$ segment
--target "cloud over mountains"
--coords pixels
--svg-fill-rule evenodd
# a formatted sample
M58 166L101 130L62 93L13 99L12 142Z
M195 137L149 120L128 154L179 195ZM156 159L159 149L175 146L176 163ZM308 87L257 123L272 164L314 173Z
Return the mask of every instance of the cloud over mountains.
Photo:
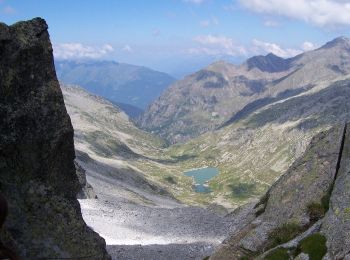
M279 0L240 0L240 4L248 9L258 13L283 16L294 19L300 20L322 27L332 27L350 25L350 2L346 0L295 0L291 1Z

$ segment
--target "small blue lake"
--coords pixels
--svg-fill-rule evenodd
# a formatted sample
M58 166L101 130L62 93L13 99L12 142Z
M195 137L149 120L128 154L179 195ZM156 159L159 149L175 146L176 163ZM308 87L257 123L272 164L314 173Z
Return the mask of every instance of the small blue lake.
M211 190L208 186L207 184L209 180L210 180L214 177L219 173L219 170L216 168L207 167L209 168L205 168L197 169L185 172L184 173L186 176L193 177L195 183L194 190L197 192L203 193L207 193L211 192Z

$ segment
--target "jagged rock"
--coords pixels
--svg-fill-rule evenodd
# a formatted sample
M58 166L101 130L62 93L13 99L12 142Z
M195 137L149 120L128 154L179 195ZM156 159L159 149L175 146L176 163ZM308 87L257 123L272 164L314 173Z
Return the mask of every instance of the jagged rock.
M307 254L303 253L299 254L295 259L296 260L309 260L309 256Z
M340 166L330 200L330 207L324 219L321 231L327 238L327 243L328 253L331 259L343 259L350 250L350 124L348 124L340 164Z
M330 131L323 132L314 137L304 155L296 161L284 175L271 187L267 193L255 207L255 211L256 217L251 221L240 227L230 238L225 241L221 247L210 259L235 259L244 256L258 255L263 252L275 246L274 241L274 234L283 232L301 234L311 226L314 221L311 206L317 209L324 207L335 180L340 158L342 154L342 150L344 138L345 127L343 125L332 128ZM348 231L347 224L344 224L344 231L338 234L339 239L343 238ZM346 205L350 201L338 196L343 201L341 205ZM335 191L343 186L337 185L337 182L342 180L337 179ZM345 239L343 248L349 248ZM343 185L348 185L343 179ZM328 242L329 246L333 243ZM334 235L330 241L336 236ZM335 196L333 192L332 197Z
M5 228L1 233L1 238L5 245L9 246L24 259L89 257L93 259L109 259L105 246L105 241L89 228L84 222L82 218L79 204L76 198L80 188L74 165L74 156L73 129L64 105L62 94L56 76L53 62L52 49L46 23L42 18L36 18L30 21L17 23L11 26L0 24L0 174L0 190L9 201L9 215L5 224Z
M228 210L223 206L216 203L214 203L210 204L207 208L208 210L213 212L219 215L226 215L228 214Z
M86 172L84 168L76 161L74 161L76 170L76 173L78 177L79 182L81 186L81 190L79 192L77 196L78 199L97 199L97 196L93 189L93 187L87 182L86 177Z

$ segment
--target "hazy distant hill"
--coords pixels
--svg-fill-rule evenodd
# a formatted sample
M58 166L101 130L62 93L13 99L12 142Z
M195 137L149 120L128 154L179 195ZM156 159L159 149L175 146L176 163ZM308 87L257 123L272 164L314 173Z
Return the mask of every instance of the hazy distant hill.
M140 108L129 104L119 102L115 102L111 101L118 107L126 113L131 119L135 119L142 115L142 114L144 111L144 110Z
M146 110L140 124L143 128L154 132L174 143L182 142L223 125L227 125L241 118L270 103L307 91L321 81L328 81L350 73L350 40L344 37L340 37L328 43L316 50L304 53L292 58L284 59L273 54L252 57L242 64L238 66L225 62L217 62L173 84Z
M162 139L137 128L125 113L115 105L103 98L90 93L78 86L60 84L64 97L65 104L74 128L74 139L78 162L86 171L90 183L97 192L101 186L101 182L112 187L113 193L139 203L152 203L153 197L146 194L167 195L171 192L178 199L191 203L204 200L200 194L196 194L192 189L192 179L183 175L183 169L175 165L176 159L165 157L163 148L165 144ZM103 187L104 192L108 192L107 187Z
M165 149L159 139L139 129L117 108L110 103L75 88L63 88L67 107L72 119L76 137L75 142L77 149L86 152L96 159L106 158L125 162L131 167L136 168L149 180L167 188L177 198L188 203L207 203L213 202L225 205L239 205L264 193L288 168L305 150L312 137L336 124L350 120L350 75L347 60L348 40L341 38L327 44L320 49L286 60L271 55L254 57L246 62L245 66L259 67L259 71L263 70L261 77L268 71L273 71L275 78L281 68L290 70L296 60L303 63L297 70L285 77L280 78L275 85L268 85L270 96L260 96L246 105L240 103L240 98L246 102L246 95L241 95L236 98L236 104L227 97L227 109L234 105L241 104L241 109L226 120L214 131L210 131L185 143L173 145ZM193 193L191 188L192 180L182 175L185 170L209 166L218 168L220 173L210 181L209 185L213 192L205 195ZM215 68L229 74L226 63L215 63ZM173 94L169 107L180 100ZM181 114L180 119L168 117L176 127L176 120L181 122ZM179 128L169 129L169 133L179 131ZM188 122L184 127L191 127L192 122ZM180 105L177 113L184 111ZM200 108L197 103L191 103L195 107ZM258 92L257 88L253 88L252 93ZM167 115L163 111L159 118ZM174 178L176 183L168 182ZM192 96L191 102L198 96ZM198 119L198 124L203 123Z
M102 96L114 102L129 104L143 109L146 107L166 89L169 85L175 81L173 77L165 73L152 70L146 67L138 66L110 61L75 61L63 60L55 62L57 75L60 81L64 83L81 85L92 93Z

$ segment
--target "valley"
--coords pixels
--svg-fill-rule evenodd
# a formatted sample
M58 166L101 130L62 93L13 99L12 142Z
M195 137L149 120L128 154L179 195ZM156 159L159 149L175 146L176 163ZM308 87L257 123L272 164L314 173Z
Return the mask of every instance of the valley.
M305 150L312 137L336 124L347 121L350 117L348 99L350 95L349 77L345 72L348 68L348 63L344 62L344 55L350 55L347 51L350 43L347 38L338 38L317 49L286 60L272 55L254 57L247 60L239 70L242 74L242 67L250 73L264 77L269 74L271 78L283 77L277 83L266 85L263 90L255 91L250 97L252 101L246 105L241 104L238 112L212 129L184 143L180 142L169 146L169 141L155 135L157 131L150 133L140 129L144 120L156 123L157 119L147 117L147 113L153 110L154 105L150 106L144 117L135 123L117 106L100 97L92 95L77 86L61 84L65 98L66 105L75 129L75 144L80 162L80 153L85 153L94 161L115 168L125 180L127 184L137 186L141 182L150 187L156 187L154 193L172 197L185 204L207 207L212 204L223 206L231 210L261 196L289 167ZM217 168L219 173L204 184L212 191L208 193L195 192L195 180L186 176L185 171L207 167ZM236 75L237 67L226 63L216 63L208 67L226 75ZM332 60L336 67L342 66L342 72L331 69L324 56L328 56L332 53L343 56ZM170 93L182 88L182 81L178 81L153 103L158 103ZM317 77L311 68L318 65L323 76ZM204 88L200 95L212 95L214 89ZM197 84L206 84L214 79L205 77ZM197 121L188 121L185 127L195 127ZM235 91L241 88L239 84L226 88ZM200 85L188 85L188 90L197 89ZM168 136L177 135L176 126ZM302 89L296 88L294 84L308 86ZM239 100L243 95L236 92L235 97ZM217 105L225 106L224 100ZM197 97L189 92L188 97ZM190 106L194 108L199 104L194 103ZM166 113L156 112L164 117ZM168 119L173 120L172 116L168 115Z
M164 154L164 142L160 139L153 136L135 127L125 113L120 110L107 100L90 94L78 86L66 85L61 84L66 106L72 120L75 131L76 160L86 173L88 183L91 184L98 199L84 199L80 200L83 217L87 224L102 236L106 241L109 253L116 258L121 257L125 259L139 259L143 257L150 259L159 259L159 254L164 259L178 259L178 257L200 259L212 254L214 250L229 234L231 225L231 217L225 217L227 210L221 207L212 205L208 210L197 205L210 205L207 195L195 192L192 188L192 179L183 174L182 166L177 164L175 159ZM198 206L186 206L192 204Z
M338 34L348 35L350 5L336 0L288 3L281 1L229 1L225 4L203 0L161 1L110 1L106 4L78 0L71 2L65 0L46 3L0 1L4 21L0 25L0 259L174 260L327 260L350 259L350 38ZM34 14L47 17L50 26L40 17L21 22ZM180 80L167 73L183 76Z
M129 115L140 114L140 110L142 111L170 85L175 81L175 78L165 73L153 70L145 67L111 61L77 60L55 60L55 65L58 78L62 81L68 84L75 84L83 86L90 92L96 94L120 105Z
M272 102L223 127L208 132L185 143L168 146L164 140L138 128L122 110L103 98L90 94L78 86L61 84L67 109L71 117L75 132L76 161L86 170L87 180L93 187L98 199L88 199L80 200L84 221L106 240L108 251L113 257L121 256L126 259L138 259L144 255L147 259L186 259L190 258L201 259L212 254L223 240L238 228L247 214L252 214L252 206L304 152L313 137L318 133L350 119L350 108L347 101L350 97L350 76L341 76L330 81L320 82L310 89L299 94ZM191 179L195 172L207 169L211 167L215 172L208 172L209 176ZM249 202L254 202L231 214L227 213Z

